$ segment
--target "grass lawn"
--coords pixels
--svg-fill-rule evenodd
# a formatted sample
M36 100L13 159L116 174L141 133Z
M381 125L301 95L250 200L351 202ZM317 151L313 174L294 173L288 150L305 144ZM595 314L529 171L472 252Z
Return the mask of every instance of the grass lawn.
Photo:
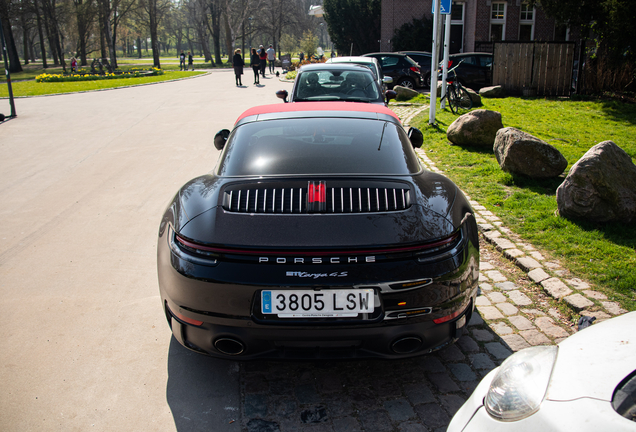
M412 121L412 125L421 129L424 134L423 148L434 162L471 197L500 217L509 228L541 250L544 255L560 262L578 276L596 285L597 289L630 310L636 310L636 222L629 225L619 223L607 224L568 220L557 215L556 190L573 164L592 146L606 140L612 140L636 160L636 105L604 100L580 100L528 99L510 97L503 99L483 99L483 108L500 112L505 127L512 126L534 135L557 148L568 160L568 167L561 177L550 180L535 180L520 176L514 176L501 170L492 151L450 145L446 137L446 128L458 117L447 111L436 110L438 127L428 126L428 111Z
M59 83L38 83L33 80L12 82L12 89L15 97L66 93L97 90L160 82L173 80L198 75L205 73L200 71L191 72L171 71L167 71L164 75L156 76L103 80ZM5 85L0 85L0 97L8 98L8 87Z

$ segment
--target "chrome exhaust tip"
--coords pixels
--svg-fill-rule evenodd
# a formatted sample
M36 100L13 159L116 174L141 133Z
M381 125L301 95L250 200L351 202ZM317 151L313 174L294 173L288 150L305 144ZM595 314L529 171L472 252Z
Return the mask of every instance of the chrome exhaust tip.
M238 340L230 338L218 338L214 343L215 348L220 352L224 354L234 356L242 354L244 352L245 348L244 344Z
M391 347L394 352L398 354L407 354L412 353L418 350L422 347L423 342L420 337L412 336L407 337L399 338L392 343Z

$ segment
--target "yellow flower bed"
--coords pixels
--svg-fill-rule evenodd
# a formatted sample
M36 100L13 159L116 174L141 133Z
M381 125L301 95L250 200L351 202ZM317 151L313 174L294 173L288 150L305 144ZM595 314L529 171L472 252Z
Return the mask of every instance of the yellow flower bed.
M139 78L138 77L151 75L155 76L164 74L164 71L158 68L153 68L148 72L152 73L143 73L147 71L141 71L137 70L129 72L125 72L118 74L113 73L97 74L88 74L84 73L80 74L49 74L45 73L38 75L35 79L37 83L48 82L69 82L88 81L112 79ZM84 71L84 69L80 69L80 71Z

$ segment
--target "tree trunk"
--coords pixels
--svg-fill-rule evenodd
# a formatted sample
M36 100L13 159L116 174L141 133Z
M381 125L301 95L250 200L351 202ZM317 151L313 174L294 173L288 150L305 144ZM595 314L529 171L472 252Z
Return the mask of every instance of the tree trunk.
M139 35L137 38L137 44L138 58L142 58L141 38Z
M48 5L48 9L51 26L52 34L54 45L59 57L59 62L63 69L63 72L66 73L66 65L62 48L62 45L60 41L61 34L57 19L55 12L56 7L55 0L45 0Z
M16 48L10 23L8 17L8 5L4 0L0 0L0 18L2 22L3 33L9 62L9 72L14 73L21 72L23 71Z
M220 44L220 38L221 30L220 21L221 9L218 4L218 0L210 0L209 5L210 10L211 14L212 28L210 30L213 40L215 60L215 63L220 66L222 65L221 53Z
M75 8L78 34L80 65L87 65L87 46L86 42L88 35L89 26L88 19L89 15L88 8L91 6L81 0L74 0L74 4Z
M20 18L22 30L23 46L24 65L28 65L29 64L28 41L28 29L26 23L25 16L25 12L23 8Z
M46 56L46 51L42 27L39 4L39 0L34 0L34 7L36 15L36 19L38 30L40 46L41 54L42 61L44 69L48 68Z
M29 39L29 51L31 62L34 63L36 58L35 53L35 35Z
M233 55L235 43L235 39L234 32L230 24L227 11L222 15L225 34L225 47L230 59Z
M149 23L150 27L151 45L153 53L153 64L155 68L160 68L160 53L158 41L158 36L157 32L158 28L157 17L157 0L149 0L148 3Z
M51 13L52 6L50 0L42 0L42 7L44 23L50 50L54 62L54 66L60 66L59 58L54 38L54 34L55 30L51 16L52 12Z
M102 12L103 25L104 31L105 43L108 48L110 60L110 64L113 69L117 68L116 54L112 36L111 35L111 30L110 19L111 13L110 4L109 0L99 0L100 8Z
M100 58L103 59L107 58L105 32L103 7L102 9L101 5L98 9L98 23L100 35L99 37L100 43Z
M201 49L203 52L205 62L212 61L212 57L207 42L207 35L206 28L202 22L198 19L196 27L199 39L201 42Z

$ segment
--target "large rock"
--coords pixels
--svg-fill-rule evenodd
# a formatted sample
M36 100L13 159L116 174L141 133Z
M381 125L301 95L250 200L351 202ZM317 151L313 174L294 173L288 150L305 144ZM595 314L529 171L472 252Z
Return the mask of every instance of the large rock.
M481 97L490 98L501 98L505 97L505 92L502 86L492 86L488 87L485 87L480 89L479 93Z
M630 223L636 221L636 167L627 153L611 141L604 141L591 148L581 159L574 164L565 180L557 190L557 202L559 211L562 216L570 218L590 220L600 222L617 222Z
M567 166L567 159L553 146L527 133L512 127L507 127L498 130L495 140L493 150L500 166L503 170L515 174L520 174L534 178L551 178L560 175Z
M392 89L397 93L396 100L397 101L406 101L411 99L419 95L419 93L415 90L400 86L395 85Z
M500 112L480 109L469 112L457 118L447 129L447 137L450 142L462 146L469 146L484 147L492 150L497 131L503 127Z
M467 87L464 87L465 89L468 93L471 99L473 107L477 107L482 105L481 98L481 96L475 91Z

